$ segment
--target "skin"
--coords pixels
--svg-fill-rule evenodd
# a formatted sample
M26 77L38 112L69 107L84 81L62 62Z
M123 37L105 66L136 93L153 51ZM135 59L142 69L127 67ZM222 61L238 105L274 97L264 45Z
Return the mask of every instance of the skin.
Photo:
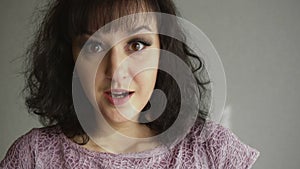
M121 30L111 33L95 34L93 35L88 33L75 37L72 42L72 48L74 61L77 62L77 68L81 83L88 98L97 111L103 115L104 119L115 131L106 136L101 138L101 147L91 139L84 147L94 151L109 151L115 153L144 151L142 150L158 145L154 142L148 143L137 143L124 149L123 146L114 146L119 144L115 133L120 133L127 136L135 138L142 138L154 136L154 132L144 125L137 123L138 115L147 103L150 98L153 91L156 80L159 60L159 36L153 32L157 32L155 23L146 26L142 25L136 26L132 32ZM126 103L120 105L113 105L105 96L105 92L112 89L123 89L134 92ZM75 136L74 140L79 139Z

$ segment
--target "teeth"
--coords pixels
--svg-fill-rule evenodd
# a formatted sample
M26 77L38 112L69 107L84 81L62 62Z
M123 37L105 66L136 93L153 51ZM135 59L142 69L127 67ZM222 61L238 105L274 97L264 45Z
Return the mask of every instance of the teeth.
M122 98L127 96L130 94L127 92L112 92L111 95L113 98Z
M112 92L112 94L119 95L123 94L124 93L128 93L126 92Z

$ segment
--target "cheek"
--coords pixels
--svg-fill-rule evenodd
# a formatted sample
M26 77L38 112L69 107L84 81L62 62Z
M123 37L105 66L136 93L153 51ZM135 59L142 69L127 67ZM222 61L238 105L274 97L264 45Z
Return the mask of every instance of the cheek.
M156 48L154 51L148 52L152 55L148 55L142 62L140 62L134 66L132 66L133 74L136 74L135 78L134 76L132 83L133 81L134 85L137 85L137 88L143 92L149 93L150 90L152 94L154 86L155 85L158 71L159 57L159 53Z
M152 92L153 89L156 82L157 73L157 69L154 69L150 70L146 70L142 72L135 77L133 81L135 86L136 84L137 86L137 87L141 92L145 93Z
M156 78L157 70L148 70L136 75L131 84L131 89L132 87L135 91L135 94L131 101L130 101L133 107L139 112L142 110L150 99L151 96L153 92L156 80Z
M129 56L126 60L126 62L130 71L131 74L136 74L141 73L146 70L150 70L157 69L158 67L159 60L160 56L160 49L154 48L148 48L143 51L135 53Z
M105 81L105 76L103 68L102 69L100 65L98 69L97 68L96 76L94 80L95 86L96 88L100 86L104 86L103 85Z

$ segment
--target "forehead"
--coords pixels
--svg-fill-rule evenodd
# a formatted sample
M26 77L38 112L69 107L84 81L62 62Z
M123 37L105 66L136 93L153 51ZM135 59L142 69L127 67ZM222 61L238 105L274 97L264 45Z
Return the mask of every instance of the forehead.
M157 22L156 15L155 13L136 13L138 14L133 14L125 16L122 17L105 24L97 30L92 30L92 32L99 31L97 32L106 33L126 32L130 34L132 34L143 31L151 32L156 33L158 24Z
M106 43L113 44L117 43L125 39L135 36L135 37L141 35L144 37L146 37L158 34L157 23L156 21L151 14L139 13L141 14L136 14L123 17L109 23L105 25L99 29L95 31L91 31L83 33L84 35L88 35L91 37L91 41L96 39ZM80 34L79 37L81 36Z
M86 32L95 32L100 29L103 32L112 32L132 30L137 27L144 25L148 25L154 29L158 23L156 22L157 18L153 15L144 15L141 13L154 12L158 10L155 4L154 0L96 0L91 0L87 1L77 0L78 2L72 5L69 9L69 14L68 18L69 24L69 35L74 36L79 35Z

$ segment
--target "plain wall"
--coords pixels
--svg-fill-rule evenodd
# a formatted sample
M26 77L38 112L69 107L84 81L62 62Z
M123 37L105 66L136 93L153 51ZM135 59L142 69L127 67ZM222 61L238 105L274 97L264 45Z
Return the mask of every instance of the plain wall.
M298 89L300 85L300 71L298 67L300 60L300 0L294 0L176 0L179 9L184 17L196 25L209 37L216 48L224 65L227 81L227 100L226 104L230 109L231 115L229 121L231 129L243 141L259 150L261 154L253 168L274 169L297 169L300 165L300 131L299 114L300 93ZM19 93L24 83L24 79L20 74L22 61L21 57L31 36L32 26L30 22L33 10L37 3L33 0L20 1L14 0L3 0L0 7L1 29L0 49L1 57L0 68L1 86L0 109L1 113L0 124L1 141L0 148L0 160L4 157L5 153L14 140L32 128L40 126L36 118L28 115L24 105L24 101Z
M177 0L179 7L184 17L188 19L199 27L203 32L207 34L218 51L224 66L227 79L227 103L231 108L231 129L245 142L258 149L261 153L259 158L253 168L272 169L298 169L300 166L300 137L300 115L299 111L300 99L300 71L299 67L300 61L300 0L294 0L188 0L190 1Z
M0 3L0 18L1 22L0 33L0 76L1 80L0 87L0 111L1 115L0 122L0 132L1 136L0 147L0 159L2 160L6 152L13 141L30 130L31 128L40 126L36 118L28 114L25 108L24 101L21 94L21 91L24 85L24 79L22 75L22 65L23 61L22 56L23 55L31 37L32 24L30 26L31 18L33 12L35 1L31 0L22 1L16 0L2 0Z

